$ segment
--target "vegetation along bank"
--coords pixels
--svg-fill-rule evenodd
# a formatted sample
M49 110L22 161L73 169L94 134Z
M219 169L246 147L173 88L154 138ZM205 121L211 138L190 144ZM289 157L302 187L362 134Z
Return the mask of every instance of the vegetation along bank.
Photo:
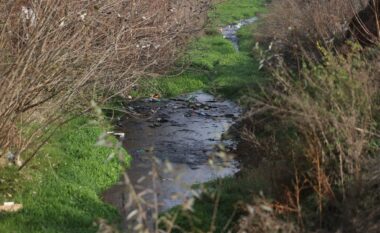
M244 166L237 175L194 187L205 191L200 196L159 216L160 220L153 229L148 221L145 226L136 226L135 231L198 232L378 232L379 228L378 122L379 30L379 1L341 0L319 1L290 0L286 1L228 0L219 2L197 1L178 3L166 0L129 2L104 0L92 3L73 1L58 2L6 1L0 3L1 50L0 57L0 153L0 202L12 201L22 204L22 209L16 213L0 212L0 232L79 232L114 231L121 217L114 208L101 201L100 193L118 181L121 172L127 169L129 157L114 138L106 133L112 129L109 111L104 115L100 109L123 109L118 100L151 96L172 97L197 90L203 90L239 102L246 110L232 134L241 138L237 151ZM260 19L255 23L241 28L238 33L239 50L219 32L222 27L258 15ZM140 216L132 212L128 216L132 218Z

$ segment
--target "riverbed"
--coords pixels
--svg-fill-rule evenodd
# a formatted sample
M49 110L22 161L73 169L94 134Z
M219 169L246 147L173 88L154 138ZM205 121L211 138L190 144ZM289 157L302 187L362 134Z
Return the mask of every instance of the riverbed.
M133 102L129 106L129 110L134 113L124 117L119 123L118 132L126 133L123 144L132 157L132 163L127 173L138 194L149 189L156 194L146 194L145 201L154 201L156 195L160 212L166 210L182 203L193 194L191 186L234 174L239 170L239 164L232 156L220 157L217 153L230 154L234 149L236 142L224 136L229 128L239 116L241 112L240 106L230 101L218 99L212 95L200 91L170 99L159 99L149 98ZM104 198L108 202L122 210L127 196L125 184L117 184L105 193Z

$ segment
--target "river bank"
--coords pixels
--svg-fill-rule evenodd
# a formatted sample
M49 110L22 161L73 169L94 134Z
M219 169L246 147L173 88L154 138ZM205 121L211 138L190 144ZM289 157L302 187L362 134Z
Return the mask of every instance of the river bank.
M18 180L16 168L8 168L1 174L2 184L7 183L1 201L14 201L23 205L21 212L12 214L0 213L0 232L7 232L96 232L98 228L97 219L105 219L110 223L116 224L120 219L115 209L101 201L100 195L103 191L117 182L121 168L116 160L107 161L114 150L95 146L99 139L99 135L111 129L93 124L93 116L83 116L60 128L39 153L26 172L21 175L27 179ZM249 54L250 47L246 46L238 53L233 44L224 38L218 31L220 27L241 19L250 18L263 9L262 1L243 0L238 3L234 1L229 1L216 5L214 10L210 12L210 23L206 30L206 35L195 40L190 46L184 58L191 66L180 75L167 76L160 79L148 80L149 84L144 86L145 79L140 85L140 89L136 93L132 93L134 98L140 96L148 96L153 93L158 93L162 96L174 96L202 89L220 96L236 99L248 88L260 78L256 69L252 69L252 64L257 65ZM250 37L239 42L242 44L249 44Z
M97 118L79 117L60 127L50 141L41 150L28 168L19 173L15 167L6 168L0 175L2 184L7 183L6 191L1 197L2 201L12 201L23 204L22 210L15 213L0 213L0 232L15 232L20 233L43 232L88 233L98 231L97 219L104 219L110 223L117 223L119 218L117 211L102 201L99 194L118 180L121 168L117 159L108 160L110 154L116 152L111 148L96 146L100 136L107 130L98 123L93 123Z

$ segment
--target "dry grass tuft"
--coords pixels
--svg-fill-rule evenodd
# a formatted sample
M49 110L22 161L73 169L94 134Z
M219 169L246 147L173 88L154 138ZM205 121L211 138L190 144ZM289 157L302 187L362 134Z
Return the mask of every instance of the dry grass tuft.
M253 97L250 106L251 111L247 115L244 137L263 157L263 161L271 161L274 191L275 202L274 209L286 216L291 216L298 221L299 228L309 230L324 229L335 231L342 227L338 224L340 220L345 232L365 232L378 230L378 225L373 219L379 212L376 203L377 195L368 194L368 190L374 190L374 186L368 186L374 179L364 178L365 174L373 174L374 168L367 170L370 159L378 154L380 133L377 124L379 113L379 84L378 79L380 75L379 48L376 44L379 21L377 10L377 0L366 1L356 0L345 1L341 0L275 0L270 4L269 12L264 18L258 30L257 35L260 41L272 41L266 44L269 48L259 53L263 56L262 67L266 64L273 77L269 85L264 87L260 96ZM277 174L279 168L286 171L282 177ZM348 37L357 40L358 44L346 41ZM366 216L372 220L365 223ZM371 44L372 48L362 48Z
M263 16L263 22L257 31L256 35L264 44L271 40L271 50L281 58L281 62L285 62L295 67L299 66L303 58L314 62L319 61L323 55L318 48L318 44L323 46L332 48L341 44L345 39L349 24L358 9L363 8L368 0L274 0L269 6L268 14Z
M282 163L285 169L292 174L292 178L278 183L277 207L284 212L294 215L298 218L301 225L323 226L328 228L333 215L342 210L337 203L345 202L353 184L360 183L363 166L370 157L377 154L378 148L374 143L380 136L376 127L376 117L378 113L377 99L379 95L378 81L380 66L378 48L370 52L370 57L358 51L342 56L333 53L320 47L320 53L324 55L322 64L306 65L296 73L283 68L273 73L274 81L264 89L264 95L257 97L251 102L250 111L247 116L250 121L246 129L245 139L261 151L259 153L274 164ZM312 209L318 210L318 215L306 212ZM319 215L319 224L314 222ZM338 209L331 210L331 205Z
M240 219L238 225L238 230L235 232L242 233L278 233L282 232L291 233L296 233L301 231L293 223L282 220L277 216L272 204L260 198L259 197L256 201L255 205L251 206L250 205L246 206L248 214Z

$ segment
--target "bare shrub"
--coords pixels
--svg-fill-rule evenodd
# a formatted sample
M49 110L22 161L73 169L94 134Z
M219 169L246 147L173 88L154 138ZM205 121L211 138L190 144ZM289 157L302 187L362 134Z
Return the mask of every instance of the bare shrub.
M265 15L255 36L269 48L259 53L262 57L261 66L267 65L274 78L263 90L261 96L254 96L250 106L251 111L247 114L245 138L268 161L273 161L273 170L279 167L286 171L283 180L276 175L274 180L278 190L274 192L276 199L274 207L276 210L296 217L300 226L314 229L321 227L335 230L339 227L336 220L344 218L344 206L347 202L359 200L349 197L352 193L358 192L360 184L367 182L361 178L369 158L378 152L376 141L380 135L377 131L378 100L379 52L378 47L363 50L363 44L360 38L371 36L371 44L374 44L378 25L377 1L352 0L348 1L336 0L291 0L279 1L273 0L269 7L269 13ZM348 36L357 40L362 46L347 41ZM319 222L315 214L312 210L318 210ZM292 174L290 179L288 173Z
M2 156L10 151L18 155L25 150L44 127L31 129L33 121L50 122L57 119L61 111L85 110L91 98L101 102L117 94L125 94L136 80L142 76L166 71L173 63L177 54L188 37L203 26L199 16L208 5L208 1L191 1L185 2L165 0L153 1L144 0L128 1L119 0L115 1L104 0L94 1L58 1L42 0L16 1L10 0L0 2L0 96L0 147ZM78 103L84 103L78 107Z
M277 184L283 186L282 196L278 197L284 210L293 210L301 219L306 217L305 213L300 213L302 203L305 198L305 193L313 193L312 203L319 212L320 220L322 225L326 203L336 203L346 199L348 185L360 181L362 165L371 155L376 153L377 149L371 146L373 139L379 137L375 127L376 101L378 94L378 83L376 79L379 75L379 68L378 55L369 59L357 52L346 56L335 56L332 52L319 48L324 58L323 64L304 67L296 74L284 68L274 73L274 80L262 97L257 97L252 101L251 110L248 115L250 122L246 129L245 138L261 150L261 154L271 161L281 161L293 174L293 178L286 183Z
M257 198L254 205L249 205L246 207L248 214L240 219L237 228L236 232L241 233L281 233L279 232L288 233L296 233L301 231L293 224L280 219L276 214L276 212L272 204L267 202L266 200L261 198Z
M378 217L380 213L380 201L379 197L380 187L380 173L378 167L380 162L378 158L374 158L367 161L365 165L362 176L362 183L358 186L351 188L351 192L348 196L348 200L345 206L344 218L345 222L344 223L343 232L363 232L374 233L379 231L380 227Z
M272 49L273 53L278 54L289 64L295 66L300 65L299 61L301 57L309 59L313 61L319 61L322 56L318 48L317 43L326 47L333 47L338 44L341 44L345 39L345 35L349 24L352 18L359 9L365 6L366 0L274 0L269 6L268 13L263 16L262 22L256 34L257 38L264 43L268 41L272 41Z

